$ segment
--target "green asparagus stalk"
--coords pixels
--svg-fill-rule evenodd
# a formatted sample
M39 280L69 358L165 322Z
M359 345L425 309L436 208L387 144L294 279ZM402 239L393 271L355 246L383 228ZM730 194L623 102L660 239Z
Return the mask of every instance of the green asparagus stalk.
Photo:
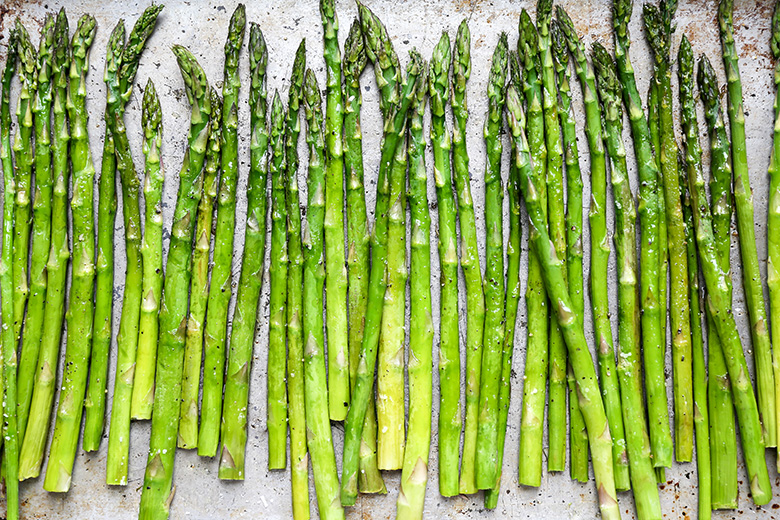
M202 189L202 171L208 140L212 97L217 95L210 90L204 71L189 50L175 45L172 49L177 58L184 82L188 100L192 108L188 147L180 177L179 194L174 212L159 321L159 340L156 361L154 400L149 451L141 499L139 518L148 519L167 519L172 496L173 468L176 448L181 390L181 376L183 368L188 296L191 274L191 246L194 233L196 212Z
M735 509L738 504L737 455L734 410L730 381L721 343L714 324L712 315L708 308L707 317L709 333L708 358L708 394L712 483L712 509ZM710 136L711 166L711 179L710 184L713 231L720 269L724 273L727 284L727 299L732 302L732 286L730 261L731 243L731 221L732 217L730 144L726 130L719 96L720 90L714 70L705 55L699 60L698 75L699 94L705 106L705 118Z
M359 78L367 63L367 59L359 19L355 18L345 44L344 63L345 114L344 121L344 157L347 179L346 211L348 247L347 252L348 284L348 306L350 319L349 344L350 388L354 389L364 328L369 279L369 234L366 209L360 116L362 101ZM365 493L386 493L386 488L377 464L377 430L375 404L374 399L369 399L362 437L360 452L359 490Z
M18 413L18 431L22 438L25 432L32 395L34 375L37 363L44 317L44 304L47 292L46 266L50 247L51 232L52 184L50 124L52 96L51 77L51 66L55 32L55 17L48 13L41 30L41 39L37 57L37 87L31 111L33 116L35 139L34 157L35 179L35 193L33 199L33 221L31 237L30 282L30 294L19 361L17 391Z
M524 115L518 93L513 85L507 91L507 103L509 124L518 145L517 154L513 157L521 176L521 188L531 223L529 239L542 267L544 285L550 297L566 342L570 361L575 372L580 405L587 427L602 518L616 519L621 517L616 497L612 459L612 446L607 419L600 396L595 369L580 319L573 313L561 262L556 256L554 246L547 232L543 206L537 194L543 187L542 183L535 183L527 164L529 160L528 148L523 131Z
M743 283L750 320L752 341L756 371L756 379L759 411L766 447L777 447L777 432L776 393L780 390L774 377L772 351L767 322L767 318L756 247L753 200L748 169L742 87L739 69L739 58L733 36L733 0L720 0L718 13L724 65L726 70L728 98L727 110L730 124L734 183L734 196L739 243L743 269Z
M301 241L301 219L298 180L299 159L297 150L300 132L300 108L306 60L304 39L297 50L291 76L285 136L287 233L287 246L289 262L287 284L287 306L286 319L288 348L287 357L287 388L289 407L290 448L293 516L294 520L306 520L310 519L308 473L308 454L306 440L304 373L304 355L301 316L303 303L302 299L303 261Z
M312 463L319 515L323 519L343 519L345 515L339 496L339 484L327 404L325 352L324 354L323 307L322 295L325 275L323 248L323 235L325 207L325 170L323 124L320 90L313 72L308 68L305 76L303 93L307 123L307 140L310 156L308 172L308 199L306 223L302 230L302 241L304 261L303 284L303 332L305 340L304 357L305 401L307 439Z
M466 144L466 128L468 113L466 94L466 86L471 70L471 35L465 19L460 25L457 33L452 60L452 77L451 102L454 120L452 134L452 157L453 179L457 198L461 243L460 262L465 281L467 317L466 336L466 379L465 424L459 488L461 494L472 494L477 492L476 470L482 352L485 320L485 304L473 204L470 185L469 160Z
M86 73L88 69L88 53L96 32L96 21L91 15L83 15L80 20L71 44L72 58L70 65L67 105L71 130L70 153L73 181L71 204L73 235L73 259L71 289L67 319L67 339L63 380L60 392L59 403L44 485L45 490L55 492L66 492L70 486L72 470L76 454L88 373L93 324L94 251L93 186L95 171L89 146L89 138L87 129L88 117L86 106Z
M769 214L767 220L768 253L767 266L767 284L769 289L770 311L775 311L774 316L780 316L780 278L777 273L780 266L780 125L776 124L773 136L773 146L768 173L770 178L769 199ZM772 21L772 33L770 45L776 63L780 57L780 6L776 3ZM772 340L780 341L780 319L770 319ZM776 94L775 105L775 116L777 122L780 118L780 94ZM780 380L780 367L778 363L777 354L775 354L774 370L775 382ZM779 93L780 91L777 87L780 83L780 65L776 64L774 78L776 89ZM777 401L776 408L780 407L780 396L776 390L775 397ZM780 414L778 414L778 421L780 429Z
M503 147L500 133L502 128L505 99L504 93L508 61L506 52L494 53L488 84L488 112L483 129L487 153L487 158L484 176L485 188L485 199L484 214L487 233L486 239L485 286L485 320L482 365L479 396L479 417L477 441L476 480L478 489L492 489L498 477L498 446L499 398L502 368L505 309L505 289L503 252L503 187L501 181L501 158Z
M622 138L623 109L620 95L621 87L616 74L614 62L602 45L593 44L593 60L598 80L598 93L603 109L603 133L610 162L612 187L615 209L615 238L619 286L618 291L619 306L618 355L617 373L620 383L620 392L626 437L626 443L631 482L639 519L660 518L662 514L645 418L641 372L640 311L638 303L636 237L636 208L629 183L625 149ZM593 88L593 70L588 68L589 84ZM592 131L600 133L600 123Z
M654 156L649 126L636 85L633 67L629 55L630 36L628 26L633 8L633 0L615 0L613 8L613 27L615 35L615 55L619 82L622 88L623 98L629 118L637 163L640 183L637 209L642 231L640 247L640 281L642 345L651 447L654 467L670 467L672 460L672 443L669 421L664 368L666 347L662 328L661 309L666 308L660 302L662 292L659 287L660 280L666 278L658 273L661 269L660 234L659 222L663 196L659 191L660 173Z
M428 89L426 69L423 65L409 116L409 145L408 150L409 172L409 199L411 223L410 298L409 375L409 416L407 444L405 449L400 491L396 503L396 519L422 520L428 477L428 465L431 437L432 413L433 328L430 279L430 234L431 222L428 205L425 154L426 143L423 131L423 122Z
M47 267L47 296L44 308L44 318L40 349L38 357L28 423L21 446L19 464L19 480L37 477L40 472L48 436L53 403L64 315L67 266L69 256L67 220L68 188L69 173L68 152L69 132L65 106L67 94L69 51L68 20L62 8L57 17L51 79L53 87L53 123L51 136L53 189L51 243ZM12 204L5 207L12 210Z
M402 85L399 61L385 28L376 16L360 3L359 10L367 57L375 64L375 73L380 89L380 107L384 113L385 127L377 186L375 226L371 236L372 257L363 336L354 391L345 426L344 451L341 484L341 504L353 506L357 493L358 480L357 476L360 458L361 438L369 401L372 393L382 307L386 285L385 265L387 252L387 212L389 208L389 172L397 145L405 127L406 116L420 71L420 55L412 52L406 80Z
M207 306L208 312L205 328L204 363L200 426L198 442L198 455L212 457L217 454L220 434L220 421L222 417L222 399L225 374L228 310L232 289L232 266L236 208L236 191L238 179L237 138L238 113L237 100L240 83L238 63L245 30L246 18L244 4L239 4L231 18L225 46L225 59L223 89L223 120L224 148L221 159L221 175L217 203L218 204L212 270Z
M250 173L248 185L248 204L244 251L253 253L243 257L227 363L224 402L228 405L222 411L222 445L219 474L220 479L243 479L246 441L249 382L260 292L262 285L265 250L267 201L267 171L263 162L269 139L266 123L267 102L266 77L268 58L267 46L259 26L253 23L250 27L249 49L251 78L250 87L250 123L252 131L250 145Z
M549 357L548 334L548 307L538 256L530 253L526 294L526 303L528 315L528 325L522 411L520 430L519 482L523 485L538 487L541 483L544 414ZM529 15L524 11L520 18L520 38L518 42L518 52L520 56L520 65L524 68L523 89L527 105L527 135L533 168L532 174L538 186L543 186L546 175L547 153L545 140L541 85L539 81L538 36ZM546 188L539 193L538 197L546 197ZM542 207L546 214L546 198Z

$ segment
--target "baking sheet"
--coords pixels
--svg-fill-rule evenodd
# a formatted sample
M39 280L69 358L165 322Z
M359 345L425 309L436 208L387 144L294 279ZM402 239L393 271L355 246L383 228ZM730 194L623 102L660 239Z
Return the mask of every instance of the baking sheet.
M162 101L164 130L163 161L167 175L163 200L166 236L170 226L178 183L177 174L186 144L189 114L183 86L170 46L178 43L191 49L205 69L212 84L221 88L224 40L235 1L168 0L142 58L135 88L125 119L137 170L142 170L140 119L141 87L152 78ZM368 4L386 24L403 64L413 46L427 59L443 30L453 37L462 18L468 18L472 35L472 74L467 90L470 108L467 138L480 249L484 265L483 174L485 163L482 127L486 111L486 88L491 56L500 32L507 31L512 49L516 44L518 15L523 7L535 13L535 2L506 0L426 0L393 2L375 0ZM267 470L265 374L268 325L268 284L265 278L251 380L246 477L245 482L221 482L217 477L217 460L199 458L195 452L178 450L174 481L177 493L170 508L172 519L252 518L291 519L289 472ZM521 299L515 355L512 396L507 436L502 494L496 511L484 511L482 495L445 498L438 496L435 413L425 518L517 518L584 519L598 516L594 483L573 483L566 472L554 475L544 474L540 489L517 486L518 443L525 339L525 305ZM773 120L773 66L768 46L772 0L735 0L735 31L744 89L749 166L755 198L756 232L762 275L766 273L766 230L767 175ZM129 484L125 488L105 486L106 438L96 454L77 453L70 493L63 496L42 491L42 479L21 483L22 518L63 519L136 518L149 440L149 422L132 424ZM90 140L94 163L99 166L102 144L105 89L102 79L106 43L111 30L121 16L129 29L148 4L144 1L4 0L0 8L0 62L5 58L8 31L16 15L21 18L36 44L45 12L67 7L72 32L81 13L92 13L99 23L87 79ZM293 56L301 38L307 38L308 63L324 86L322 33L317 0L248 1L246 20L260 24L269 47L268 85L269 99L277 89L286 101ZM682 1L676 18L675 51L684 32L692 41L695 54L706 53L715 65L722 84L725 79L721 64L715 0ZM364 149L368 205L372 209L381 134L377 92L371 70L362 76ZM696 516L696 467L693 462L667 469L667 482L660 487L662 507L667 518L687 518ZM610 0L561 0L587 45L597 40L612 48ZM249 138L247 99L248 59L245 51L241 57L242 88L239 105L240 172L234 277L237 281L242 248ZM352 518L393 518L401 471L385 472L387 496L361 496L348 514ZM773 503L759 510L749 501L746 475L740 462L740 510L714 513L713 518L776 518L778 480L774 452L767 456L776 493ZM630 23L634 42L631 52L642 94L647 91L650 74L650 51L644 41L639 4ZM745 347L749 350L749 333L735 238L732 247L735 311ZM114 335L118 326L124 269L122 218L116 222L116 275ZM588 161L580 89L573 85L583 176L588 174ZM357 10L354 1L337 0L342 45ZM438 262L434 227L432 254L434 319L438 330ZM613 253L610 266L610 290L614 331L616 327L616 285ZM624 518L635 518L631 494L620 493L619 500ZM629 133L625 132L632 184L636 192L636 176ZM343 431L342 424L332 425L339 465ZM311 517L317 517L315 494L311 485ZM526 272L527 249L524 237L521 274ZM434 409L438 400L438 378L434 367ZM307 155L301 138L301 166L304 173ZM114 357L112 353L108 388L113 388ZM436 201L432 177L428 189L429 201ZM465 314L461 316L461 341L464 345ZM584 228L586 253L590 249L587 224ZM502 171L505 177L509 158L505 152ZM592 340L589 312L585 331ZM15 80L12 102L15 108L18 84ZM586 179L584 200L589 201L589 183ZM613 215L610 195L608 211L610 227ZM429 147L427 161L431 173L433 161ZM431 215L436 223L435 203ZM461 302L465 292L461 279Z

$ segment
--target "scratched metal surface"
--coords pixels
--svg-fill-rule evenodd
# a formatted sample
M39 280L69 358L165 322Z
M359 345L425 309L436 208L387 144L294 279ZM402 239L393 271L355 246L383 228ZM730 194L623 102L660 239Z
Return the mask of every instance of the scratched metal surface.
M525 7L534 12L534 2L506 0L431 0L396 2L378 0L369 4L386 24L403 62L413 46L428 58L443 29L454 35L461 18L469 18L473 42L473 73L467 88L471 111L467 142L471 155L472 185L481 250L484 262L483 175L485 160L481 129L486 111L486 83L492 51L501 30L516 42L518 13ZM246 481L225 483L217 479L217 460L201 459L193 452L179 450L175 474L176 494L171 507L172 519L253 518L282 519L291 517L289 472L267 470L265 385L268 285L264 285L252 375ZM221 87L224 41L228 20L237 2L169 0L141 61L136 83L143 86L150 77L155 81L163 109L164 133L163 159L167 174L164 199L165 227L169 230L178 182L176 176L185 147L189 113L180 76L170 46L184 44L198 57L212 83ZM572 483L567 473L544 476L539 490L517 486L518 440L525 338L525 307L521 300L502 494L495 512L484 511L481 495L445 499L438 495L435 419L425 515L430 518L519 518L584 519L598 516L593 483ZM736 36L744 88L751 179L755 193L758 247L763 275L766 269L765 222L768 183L766 173L771 143L773 84L768 42L772 0L736 0ZM21 484L23 518L51 519L86 518L130 519L137 515L149 436L149 423L132 424L129 486L108 488L104 483L107 440L96 454L77 453L71 491L64 496L43 492L41 479ZM148 3L144 1L3 0L0 10L0 60L5 58L8 30L14 17L20 16L36 42L45 11L67 6L72 30L78 17L86 11L95 15L99 29L92 50L88 81L91 146L96 165L100 157L105 93L102 77L105 48L110 30L121 16L131 26ZM317 0L248 2L247 20L260 23L269 46L268 89L271 96L277 89L286 101L293 56L300 39L307 38L309 66L324 80L320 22ZM676 19L675 50L683 32L691 38L696 53L708 53L723 80L714 0L683 1ZM684 464L667 471L667 482L661 485L661 499L666 518L687 518L696 516L696 464ZM381 128L374 76L367 70L362 79L364 100L363 121L368 205L372 208ZM611 48L609 0L561 0L587 44L598 39ZM234 276L243 246L246 177L248 168L248 89L240 90L239 150L241 167ZM393 518L401 472L386 472L387 496L361 496L349 513L350 518ZM749 502L744 467L740 464L740 510L715 513L714 518L776 518L779 500L760 510ZM635 42L632 53L641 91L646 92L650 75L649 58L637 6L631 26ZM141 169L140 108L141 90L139 86L129 104L126 120L137 169ZM735 289L735 308L746 349L750 349L736 241L732 246ZM121 298L124 249L121 217L116 227L116 303ZM342 44L357 7L349 0L337 1L341 25L340 39ZM579 89L574 88L583 173L587 174L588 159L582 126L583 114ZM631 494L621 493L619 499L624 518L635 518ZM780 486L774 454L769 454L770 474L777 490ZM610 278L614 328L615 300L614 254L611 259ZM338 460L343 436L342 425L333 425ZM438 287L438 256L432 248L433 287ZM246 85L248 61L245 52L241 60L241 76ZM434 404L438 400L437 378L434 366ZM114 332L118 324L120 305L115 305ZM633 185L636 190L636 172L629 156ZM435 200L432 178L429 182L429 200ZM312 485L311 515L317 515ZM523 271L528 261L524 236ZM438 294L434 288L434 316L438 307ZM301 145L302 167L306 165L306 151ZM113 356L108 391L113 387ZM433 160L429 148L427 161L430 172ZM593 338L589 318L585 330ZM508 158L505 152L503 167L505 177ZM465 330L465 316L461 316L461 330Z

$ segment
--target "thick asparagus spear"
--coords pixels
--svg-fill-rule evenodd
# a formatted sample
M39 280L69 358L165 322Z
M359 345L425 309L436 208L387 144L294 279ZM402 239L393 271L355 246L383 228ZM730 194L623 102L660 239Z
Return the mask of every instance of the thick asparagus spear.
M226 374L225 399L226 406L222 412L222 445L219 475L220 479L242 479L244 475L244 458L247 435L247 418L249 387L256 323L256 319L263 274L265 251L267 200L267 171L262 161L268 146L268 134L266 128L267 95L265 82L268 59L267 46L259 26L253 23L250 27L249 47L251 76L250 89L250 120L252 135L250 145L250 174L248 186L248 204L244 250L253 254L244 254L228 355Z
M287 359L287 388L289 407L288 411L290 432L291 490L294 520L308 520L310 516L309 501L308 471L309 467L306 440L304 373L304 352L301 320L303 303L302 299L303 259L301 241L301 217L298 184L299 159L297 149L300 132L300 108L306 60L304 39L297 50L291 76L285 136L287 233L287 246L289 262L287 284L287 304L286 319L288 348ZM358 33L362 44L362 35Z
M767 265L767 284L769 289L770 309L775 318L770 320L771 332L771 338L776 342L780 342L780 297L780 234L780 126L777 122L780 118L780 60L780 4L776 3L772 21L772 33L770 43L772 54L776 62L774 80L777 92L774 106L776 123L773 135L773 147L768 172L770 180L767 226L767 235L768 239L767 250L768 254ZM780 376L777 354L775 353L774 375L776 384ZM780 396L776 390L775 395L777 402L776 408L780 406ZM780 423L780 414L778 414L778 423Z
M22 439L26 428L33 387L33 381L39 352L44 316L44 304L47 292L46 266L50 247L51 230L52 186L50 123L52 95L51 78L51 65L55 34L55 18L50 13L46 15L41 32L41 39L37 57L37 85L31 110L34 124L35 140L34 156L35 180L35 193L33 199L33 223L31 237L30 282L30 294L19 361L17 391L18 413L18 431Z
M212 271L207 305L208 313L205 326L204 365L200 428L198 442L198 455L212 457L217 454L220 432L220 421L222 417L222 396L225 373L228 309L232 291L232 267L236 209L236 191L238 179L237 139L238 112L237 101L240 84L238 63L245 30L246 20L244 4L239 4L231 18L225 45L225 55L222 116L223 120L224 148L221 159L221 176L217 201L218 205Z
M567 345L569 357L577 378L577 387L581 408L588 432L601 514L604 519L620 519L620 513L616 498L612 458L612 446L607 419L600 396L595 369L580 319L573 313L561 262L556 256L553 244L547 232L543 207L537 194L542 188L542 183L537 183L530 173L526 163L529 159L528 147L522 130L524 115L518 93L514 85L507 88L507 103L509 125L518 143L517 153L512 159L516 161L521 177L521 187L531 223L529 239L542 267L544 285L551 299Z
M192 108L188 147L180 177L179 194L174 213L159 322L159 341L156 362L155 390L149 453L142 492L139 517L147 519L167 519L170 505L179 416L188 298L191 274L191 248L195 224L195 216L201 193L202 171L208 139L211 101L218 94L210 91L205 73L189 50L175 45L173 51L177 58L184 82L188 100Z
M470 185L469 160L466 144L466 126L468 115L466 95L466 86L471 70L471 38L466 19L459 25L452 58L452 77L451 102L454 120L452 135L452 157L453 179L457 198L461 245L460 262L465 281L467 318L466 335L466 370L465 423L459 489L461 494L472 494L477 492L475 467L476 462L482 353L485 318L485 304L473 204Z
M532 252L529 256L528 279L526 297L528 317L527 341L523 393L522 415L520 429L519 483L523 485L538 487L541 483L544 415L549 357L548 334L548 310L545 291L538 257ZM520 18L520 37L518 43L518 52L520 56L520 65L524 68L523 85L527 107L527 135L533 167L532 174L538 186L543 186L546 174L547 154L545 141L541 86L539 80L538 37L529 15L524 10ZM537 196L546 197L546 189L542 189ZM546 198L541 208L546 212Z
M347 227L348 307L350 319L349 342L350 387L354 390L364 329L369 277L369 234L366 209L360 116L362 101L359 78L367 63L367 59L359 20L355 18L345 44L344 67L345 110L344 125L344 157L347 179L346 211ZM369 399L362 436L360 455L359 490L365 493L386 493L385 485L377 466L377 430L375 404L374 399Z
M430 235L431 221L429 213L427 191L427 172L425 160L426 141L423 132L423 121L428 90L427 73L423 65L421 76L410 111L408 160L409 164L409 199L411 223L410 298L409 375L409 417L407 441L401 478L401 486L396 504L396 519L422 520L428 477L428 462L431 438L432 411L433 329L430 278Z
M659 287L660 275L659 228L662 194L659 190L660 173L654 156L650 132L636 84L633 67L629 55L630 36L628 26L633 8L633 0L615 0L613 8L613 27L615 35L615 54L618 77L630 123L640 181L638 211L642 231L640 247L640 281L642 344L648 412L650 440L654 467L670 467L672 460L672 443L667 403L664 368L666 347L661 327L661 308L666 308L659 303L661 292Z
M500 134L502 126L505 100L504 91L507 75L508 58L505 52L494 53L488 83L488 112L483 129L487 155L484 177L485 187L485 200L484 213L486 229L485 296L485 320L482 365L479 396L479 414L476 467L476 481L478 489L492 489L498 477L498 459L499 396L502 368L505 308L505 294L503 236L503 188L501 180L501 159L503 145Z
M68 93L68 108L71 132L70 151L73 181L73 193L71 200L73 235L73 259L71 289L69 301L65 365L53 438L49 451L49 460L43 487L48 491L65 492L70 488L72 470L76 454L88 374L93 324L94 247L93 198L93 184L95 171L89 146L89 138L87 129L88 117L86 106L86 73L88 69L88 53L96 32L96 21L91 15L85 15L80 19L71 44L72 58L70 65Z
M67 265L69 257L67 215L69 170L68 153L69 132L66 113L66 93L68 78L69 48L68 20L62 8L57 16L56 31L56 43L53 54L52 67L53 101L52 105L53 121L51 142L52 152L52 174L54 181L52 212L51 246L47 266L47 296L44 309L44 320L28 423L21 447L19 473L20 480L37 477L40 472L48 436L56 379L56 369L59 357L65 306L65 295L67 276ZM11 209L12 205L5 207Z
M626 436L631 482L638 515L642 519L652 519L661 517L661 507L651 455L650 444L645 419L641 361L637 275L638 270L636 248L636 211L633 195L629 184L625 150L622 138L623 109L620 94L621 87L618 81L614 62L602 45L594 44L593 60L598 80L598 93L603 108L604 134L606 147L609 153L612 187L615 209L615 241L617 253L619 313L618 343L619 347L617 371L621 387L621 400ZM589 80L583 84L593 86L593 70L586 64ZM600 123L592 131L600 133Z
M728 99L727 109L730 125L734 182L733 188L739 243L743 269L743 285L750 318L752 343L755 363L759 413L764 434L764 442L767 447L777 447L777 432L776 393L780 390L774 377L772 353L756 246L753 201L748 168L745 131L745 122L741 81L739 69L739 59L733 35L733 0L720 0L718 13L724 65L726 70Z
M308 445L312 463L319 514L322 519L343 519L345 515L339 496L339 484L327 404L325 352L324 354L323 307L322 295L325 275L323 240L325 193L325 170L323 124L320 90L313 72L308 68L305 76L303 93L307 123L307 142L309 146L308 191L307 217L302 232L302 241L304 261L303 284L303 334L305 339L304 358L305 400L306 421Z

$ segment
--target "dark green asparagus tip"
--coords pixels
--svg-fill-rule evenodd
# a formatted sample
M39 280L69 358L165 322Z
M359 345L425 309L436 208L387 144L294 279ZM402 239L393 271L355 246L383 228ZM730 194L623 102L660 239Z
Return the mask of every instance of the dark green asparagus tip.
M597 81L597 88L603 104L612 103L620 106L620 103L614 103L616 99L619 100L621 88L617 75L615 64L611 56L604 46L598 42L592 44L592 61L594 65L595 74Z
M714 70L707 56L702 54L699 59L697 79L700 95L707 111L717 107L719 96L719 88L717 78Z
M630 40L630 35L628 27L633 10L633 0L614 0L613 5L613 27L619 39L623 40L628 44Z
M552 46L553 56L558 68L562 70L568 67L569 56L567 43L567 39L561 25L558 20L552 20L550 29L551 33Z
M306 69L306 56L305 39L303 39L299 45L294 61L291 77L291 82L289 92L288 109L297 111L301 100L304 77Z
M434 48L430 64L429 90L431 111L435 115L440 116L444 114L449 88L449 76L451 63L450 56L450 41L447 33L443 32L438 43Z
M511 129L516 129L525 128L525 119L519 92L518 91L519 85L512 84L507 88L506 99L506 115L510 130ZM514 131L511 133L517 138L520 134ZM512 161L514 161L516 156L512 156Z
M56 39L53 53L52 68L53 83L55 87L64 89L67 84L67 65L69 58L70 47L69 46L69 25L65 9L62 7L57 16L56 30Z
M267 66L268 58L267 46L261 29L259 25L253 22L250 26L249 55L250 61L250 71L253 82L256 76L264 74Z
M410 112L420 111L424 105L424 100L428 90L428 77L429 73L428 68L428 64L420 57L420 66L419 74L413 95L412 103L410 107Z
M157 19L164 6L159 4L148 7L134 25L130 33L122 55L122 64L119 76L121 84L121 93L123 101L126 103L129 99L136 74L138 69L140 58L148 40L155 28Z
M356 81L362 73L367 63L367 58L362 35L359 18L355 18L351 26L345 43L344 64L344 73L349 79L345 81Z
M459 26L455 41L453 56L453 66L452 70L453 78L453 89L457 92L464 92L466 87L466 81L469 79L471 71L471 59L470 55L471 45L471 37L469 27L465 18Z
M335 0L320 0L320 10L321 16L327 19L335 21L336 15Z
M16 69L18 47L16 43L17 36L15 27L11 27L10 31L5 64L3 70L2 83L4 89L9 89Z
M682 82L689 84L692 89L693 84L694 66L694 61L692 48L691 44L686 35L683 35L678 52L678 60L679 72L678 72ZM691 91L691 97L693 94Z
M670 60L671 36L674 29L672 26L672 19L676 10L676 1L669 2L662 0L658 7L650 4L645 4L643 8L643 19L649 42L654 54L656 63L668 63Z
M368 58L373 62L377 62L382 70L393 68L397 71L400 71L400 62L384 25L376 15L372 11L362 4L358 2L359 13L366 51Z
M406 81L418 82L423 68L425 65L425 61L415 47L409 52L409 61L406 68ZM414 89L419 88L419 85L415 85Z
M184 47L179 45L173 45L172 50L176 56L185 85L186 92L190 105L202 100L209 104L209 85L205 73L192 53Z
M517 51L510 51L509 53L510 77L511 83L519 87L522 85L522 67L520 66L519 57Z
M71 54L74 60L85 60L89 49L93 43L97 28L95 19L92 15L86 14L79 19L76 31L72 37L71 48Z
M32 43L28 32L22 23L18 17L15 22L17 51L20 64L19 75L24 87L34 91L36 87L37 57L37 53Z
M142 124L146 139L152 139L158 133L161 125L162 117L161 109L159 99L153 81L149 79L144 90L142 109Z
M518 51L525 61L531 60L535 67L540 68L538 46L538 35L537 30L527 10L522 9L519 20L519 30Z
M278 92L279 91L275 91L272 102L271 111L271 129L278 129L283 128L284 123L285 119L285 112L283 104Z
M575 29L573 22L568 14L562 6L558 5L556 7L556 18L558 27L564 34L569 44L576 43L580 40Z
M780 59L780 1L775 3L775 7L772 18L772 34L770 42L771 51L775 59Z
M720 0L718 8L718 18L721 31L726 32L731 32L733 28L733 0Z
M228 33L224 49L225 55L225 69L234 69L238 67L239 58L240 52L243 42L246 24L246 12L244 3L239 3L231 16Z
M41 31L41 36L38 53L39 67L39 72L38 76L39 82L49 80L48 75L50 71L47 70L50 63L52 53L55 42L56 34L56 17L52 14L47 12ZM42 74L46 76L43 79Z
M214 137L218 140L220 140L222 132L223 99L219 92L213 87L209 87L209 95L212 109L210 117L211 121L210 138Z
M552 10L553 0L538 0L536 9L538 29L540 33L547 33L552 14Z
M118 101L114 94L118 95L119 87L119 73L122 63L122 54L124 49L126 33L125 30L124 20L120 19L112 31L108 42L106 54L106 63L104 73L104 81L109 87L109 104Z
M307 69L305 74L303 94L307 108L313 110L319 111L321 108L321 94L315 74L311 69Z
M504 95L504 91L507 75L508 53L508 38L506 33L502 32L493 54L487 90L488 96L491 103L499 103L499 101Z

